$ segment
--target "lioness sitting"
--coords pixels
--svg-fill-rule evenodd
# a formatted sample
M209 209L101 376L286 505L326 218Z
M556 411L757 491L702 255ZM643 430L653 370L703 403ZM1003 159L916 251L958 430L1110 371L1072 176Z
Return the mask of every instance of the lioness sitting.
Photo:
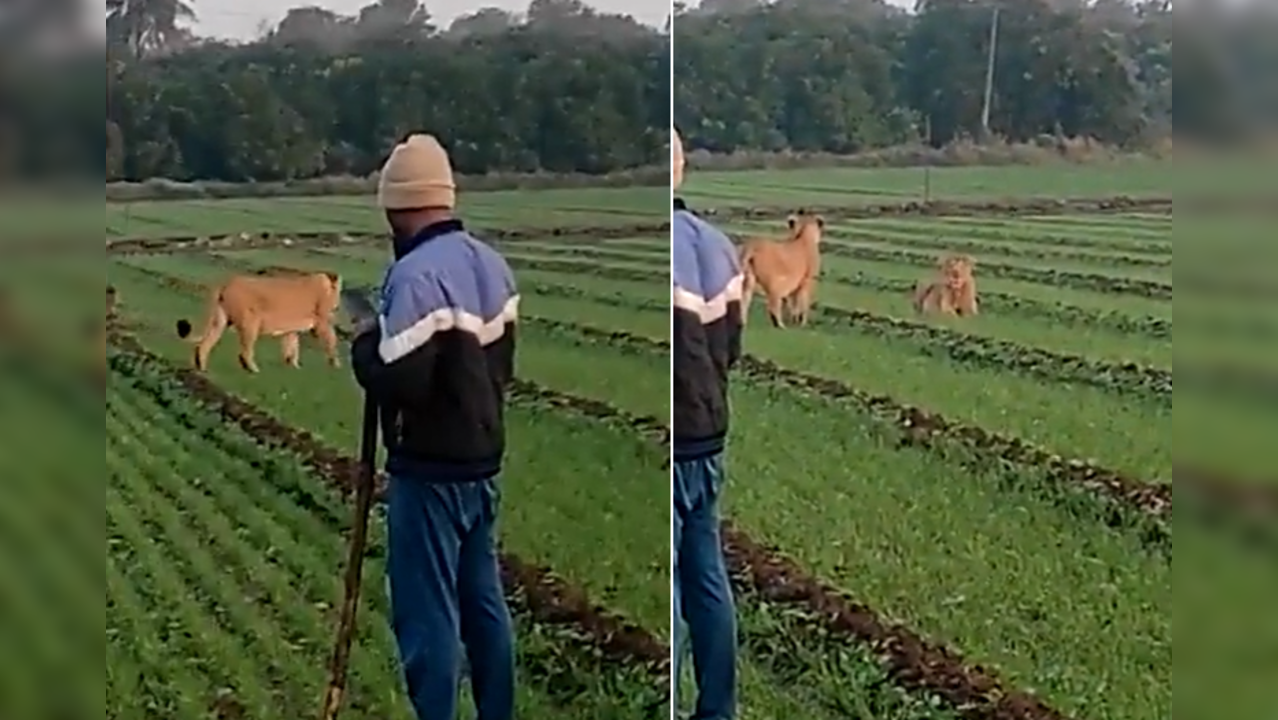
M338 368L337 337L331 321L340 303L341 277L331 273L263 276L255 275L235 275L214 289L210 296L208 314L204 331L197 337L190 337L193 327L186 319L177 322L178 336L196 345L193 358L196 369L205 371L209 353L229 325L236 328L240 341L240 362L245 371L259 373L254 354L257 339L262 335L280 337L285 363L299 368L299 333L310 331L321 340L330 365Z
M929 283L920 282L916 287L913 298L913 305L916 313L930 312L951 315L973 316L978 313L977 291L973 273L974 261L969 255L951 255L942 258L939 265L941 277Z
M743 244L740 258L744 278L741 308L743 325L747 322L750 302L756 286L760 286L766 295L768 313L775 327L785 327L784 313L788 310L792 320L797 318L800 325L806 325L813 299L820 262L819 247L824 226L823 218L800 211L788 219L789 235L785 240L750 239Z

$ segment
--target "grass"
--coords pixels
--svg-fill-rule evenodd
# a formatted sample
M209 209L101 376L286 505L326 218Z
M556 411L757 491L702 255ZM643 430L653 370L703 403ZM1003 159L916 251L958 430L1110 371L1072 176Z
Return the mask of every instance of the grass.
M946 642L1078 718L1169 718L1172 704L1171 617L1185 605L1174 594L1170 557L1044 493L1034 473L977 462L958 450L907 450L896 447L894 434L847 405L752 381L734 386L728 508L734 519L872 607ZM1112 362L1137 362L1170 371L1174 362L1207 363L1226 353L1173 352L1170 331L1171 301L1054 283L1052 270L1172 283L1172 217L1134 214L1054 217L880 218L829 223L817 302L833 309L868 311L880 317L913 319L907 291L931 272L926 259L952 250L975 255L980 289L992 297L971 320L925 319L929 325L970 336ZM1143 401L1107 390L956 361L924 337L890 337L821 315L809 329L774 330L756 306L746 338L747 353L1040 444L1061 456L1087 459L1151 480L1170 480L1173 461L1195 460L1225 475L1272 477L1276 458L1264 441L1278 431L1278 414L1256 403L1179 388L1174 426L1171 402ZM1197 565L1211 565L1222 587L1238 587L1237 599L1180 575L1199 590L1193 612L1233 629L1217 642L1197 645L1236 672L1199 685L1194 713L1207 717L1210 682L1233 687L1241 700L1230 718L1269 718L1257 660L1244 670L1246 623L1225 620L1254 611L1257 595L1275 579L1226 533L1177 521ZM923 171L837 170L690 174L685 191L692 206L830 206L919 199ZM1107 174L1090 169L1029 168L933 170L932 197L949 199L1172 194L1165 165L1124 165ZM1201 221L1174 236L1200 272L1224 272L1231 258L1270 259L1254 223ZM1257 363L1274 346L1216 321L1212 345ZM1268 319L1235 296L1206 297L1219 317ZM781 235L781 222L758 221L725 226L736 236ZM1005 279L981 270L993 264L1040 272L1041 279ZM874 250L883 259L866 260L847 253Z
M1134 196L1171 196L1169 162L1141 161L1102 166L1036 166L917 168L836 168L726 172L689 171L682 192L702 205L722 207L755 205L809 207L901 202L923 200L928 189L932 199L996 199L1031 196L1060 197L1098 197L1124 194Z
M1160 720L1176 709L1207 718L1209 688L1230 688L1231 720L1268 719L1265 660L1246 640L1272 646L1262 604L1276 581L1270 564L1219 529L1179 518L1175 593L1170 549L1147 545L1129 526L1110 527L1085 504L1061 501L1036 470L987 462L958 447L899 448L898 432L853 405L738 376L735 382L726 510L738 524L880 612L954 648L1074 716L1102 720ZM1266 352L1268 344L1208 315L1267 319L1266 311L1223 293L1194 311L1218 333L1217 354L1171 348L1172 301L1055 283L1052 270L1172 282L1172 239L1203 264L1220 236L1225 268L1241 262L1247 247L1270 259L1252 225L1201 223L1174 234L1170 217L1133 214L1065 217L888 218L830 223L830 247L879 251L881 260L827 254L817 300L826 307L914 321L905 292L931 271L925 259L952 247L976 255L982 291L991 296L978 319L922 321L951 335L883 334L822 315L807 329L773 330L756 306L744 348L756 356L1034 442L1064 457L1088 459L1148 480L1170 480L1172 463L1194 458L1223 474L1272 476L1278 419L1272 408L1183 386L1170 401L944 353L954 338L992 339L1095 361L1131 361L1162 369ZM149 395L122 385L108 400L110 521L130 540L108 566L109 622L137 642L108 642L110 698L155 695L165 717L195 717L201 706L180 703L233 681L256 706L310 709L328 629L312 603L335 599L342 538L330 519L346 511L288 456L269 455L192 408L181 423L147 404ZM584 586L594 598L667 638L668 489L657 448L626 430L564 411L516 403L509 410L510 462L505 478L501 527L506 547ZM563 237L501 243L524 293L518 374L553 389L602 400L631 413L668 418L668 357L540 324L535 317L668 339L666 238L656 235L600 241ZM787 607L742 595L741 717L745 719L874 717L886 720L951 720L952 711L894 687L864 648L804 639ZM375 241L320 250L296 248L117 258L108 267L145 344L173 362L187 363L190 350L171 335L177 317L202 318L203 298L162 285L139 268L205 283L246 268L279 265L339 271L350 284L376 284L388 259L385 245ZM313 343L304 343L301 370L282 369L274 342L260 344L261 376L248 377L235 366L232 336L213 352L212 380L349 451L355 446L357 393L347 373L326 367ZM130 235L316 229L381 232L378 214L360 198L137 204ZM845 204L907 197L918 172L834 170L688 175L692 206ZM1130 164L1099 170L1055 167L933 171L934 195L958 198L1046 195L1170 194L1165 166ZM632 190L469 195L467 213L478 227L630 224L664 219L665 195ZM557 642L521 623L524 718L639 718L610 698L631 685L600 668L569 668L574 694L538 683ZM353 690L354 717L402 717L403 705L377 580L372 580ZM1202 674L1203 684L1172 683L1172 612L1203 628L1173 668ZM1012 280L980 274L992 264L1039 273ZM173 626L200 630L182 642L164 642ZM732 230L775 233L781 223L755 223ZM244 530L229 534L226 516L244 515ZM303 509L298 497L319 497L323 511ZM210 599L223 598L234 612L211 613ZM171 665L167 687L146 683ZM204 456L225 443L237 450L216 459ZM1210 674L1248 662L1252 672ZM274 602L289 587L300 602ZM28 277L31 293L55 294Z
M148 563L118 564L111 571L115 592L135 599L139 635L164 634L170 626L193 628L188 645L174 644L152 659L144 648L112 645L121 666L109 697L119 717L137 717L128 689L155 675L137 667L144 656L153 672L172 664L183 671L164 675L185 686L143 688L137 702L193 697L207 704L218 687L231 687L253 717L301 716L313 711L324 676L332 607L339 601L344 542L339 530L293 500L300 493L323 498L324 515L343 518L346 511L290 458L242 447L243 455L210 460L209 434L184 429L139 397L119 389L120 399L108 403L112 518L130 554L147 553ZM509 441L500 523L503 546L528 561L549 566L601 603L661 637L668 637L668 486L659 449L639 437L567 412L516 402L506 412ZM189 348L172 334L178 317L203 321L205 297L169 288L138 268L199 283L212 283L244 264L336 267L353 283L377 284L387 261L385 249L373 247L364 259L299 250L131 257L113 262L107 270L144 345L179 365L189 362ZM214 353L209 375L217 384L353 454L356 446L358 393L347 372L327 367L315 343L304 339L301 370L282 368L276 342L260 343L261 376L247 376L234 361L234 333ZM519 335L518 375L563 392L602 397L624 387L622 399L659 418L668 417L668 363L566 339L527 323ZM646 691L622 672L573 664L544 628L517 621L521 668L521 718L643 718L635 700ZM132 208L149 222L128 232L154 235L301 228L306 217L323 228L379 230L376 212L362 198L169 202ZM644 206L643 191L476 194L466 209L479 226L504 227L661 223L665 204ZM407 718L378 562L370 567L347 712L353 717ZM526 293L524 312L607 324L619 310ZM208 705L165 703L163 717L203 717ZM631 251L664 248L665 240L636 238ZM564 275L534 274L527 282L562 285ZM274 468L261 488L262 474L244 470L254 464ZM244 529L232 531L227 519L247 513ZM215 477L226 481L184 489L194 479Z
M158 237L270 232L386 233L385 220L372 197L344 196L338 197L264 198L221 200L146 201L130 203L109 203L106 207L107 237ZM624 191L588 188L567 190L490 192L459 195L459 213L478 228L593 226L664 222L665 218L666 192L663 188L632 188Z

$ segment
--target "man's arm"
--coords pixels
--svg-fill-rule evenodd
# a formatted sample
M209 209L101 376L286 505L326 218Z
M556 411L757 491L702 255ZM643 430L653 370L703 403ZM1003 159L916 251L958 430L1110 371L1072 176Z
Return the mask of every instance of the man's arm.
M728 285L726 326L727 338L727 365L729 369L734 368L741 355L744 324L742 314L744 277L737 249L725 236L724 249L734 274Z
M434 336L452 315L434 278L414 278L410 281L389 279L383 294L382 313L377 326L360 333L351 344L351 363L358 383L380 403L390 402L399 405L411 405L424 401L428 384L432 378L438 349Z

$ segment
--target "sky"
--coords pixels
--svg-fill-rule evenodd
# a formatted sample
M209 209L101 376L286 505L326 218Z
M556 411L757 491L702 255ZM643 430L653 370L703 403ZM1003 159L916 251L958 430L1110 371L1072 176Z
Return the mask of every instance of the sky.
M305 5L320 6L342 14L352 15L372 0L191 0L197 15L194 31L202 35L245 40L258 36L259 25L278 23L290 8ZM469 14L485 6L493 6L516 12L525 12L529 0L424 0L437 25L443 27L459 16ZM669 0L587 0L587 4L603 12L628 14L643 22L659 27L664 25L672 4Z

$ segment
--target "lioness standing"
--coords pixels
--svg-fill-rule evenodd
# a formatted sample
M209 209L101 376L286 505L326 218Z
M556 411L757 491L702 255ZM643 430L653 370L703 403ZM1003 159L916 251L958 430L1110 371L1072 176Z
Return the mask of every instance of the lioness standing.
M177 334L194 345L194 364L197 370L206 370L209 354L228 327L234 327L239 337L241 366L250 373L260 372L255 360L255 346L260 335L280 337L285 363L292 367L299 367L299 332L313 332L320 340L331 366L340 367L336 333L331 322L340 302L341 277L330 272L299 275L262 276L254 275L234 275L210 292L205 328L199 335L191 337L193 326L185 319L177 321Z
M496 547L498 484L506 442L503 420L506 390L513 377L518 296L511 268L494 249L471 236L454 214L455 188L449 157L434 136L414 134L392 151L379 177L378 199L393 235L394 260L383 282L380 318L359 330L350 350L356 379L382 410L382 438L387 450L388 573L393 624L411 702L420 720L455 717L461 648L465 646L477 716L489 720L511 720L514 712L514 663L512 625L501 582Z
M747 323L750 303L755 287L761 287L766 295L768 313L775 327L784 327L786 312L802 326L807 324L820 266L820 243L824 226L823 218L800 210L788 219L789 236L783 241L760 239L749 239L743 245L741 251L741 264L744 274L743 297L741 304L742 322Z

